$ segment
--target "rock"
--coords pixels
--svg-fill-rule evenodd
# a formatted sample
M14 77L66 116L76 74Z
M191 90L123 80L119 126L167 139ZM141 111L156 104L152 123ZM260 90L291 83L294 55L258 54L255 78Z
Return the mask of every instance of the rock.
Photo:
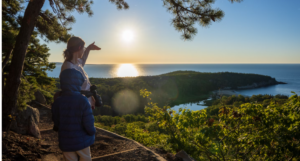
M175 156L181 158L185 161L197 161L195 159L190 156L183 150L179 151Z
M41 92L42 91L38 90L34 93L35 97L35 100L40 103L42 104L46 104L46 100L44 96Z
M40 117L39 110L30 106L27 106L23 111L19 111L19 109L16 114L16 118L12 123L10 130L20 134L27 134L32 135L37 138L41 138L40 131L38 127L39 119Z
M43 155L41 160L44 161L59 161L59 158L58 160L57 155L53 154L46 154L48 155Z
M33 116L30 117L30 118L28 130L28 134L30 134L37 138L41 138L40 131L38 127L38 125L39 124L35 123L35 120Z
M277 84L286 84L288 83L282 82L277 82Z

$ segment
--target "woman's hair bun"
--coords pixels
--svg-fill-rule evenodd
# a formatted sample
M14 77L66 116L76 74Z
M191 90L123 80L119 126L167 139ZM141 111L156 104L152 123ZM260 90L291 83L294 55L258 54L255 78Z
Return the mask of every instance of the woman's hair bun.
M70 60L68 61L72 60L73 56L74 55L70 53L68 49L65 49L63 53L64 59L66 60Z

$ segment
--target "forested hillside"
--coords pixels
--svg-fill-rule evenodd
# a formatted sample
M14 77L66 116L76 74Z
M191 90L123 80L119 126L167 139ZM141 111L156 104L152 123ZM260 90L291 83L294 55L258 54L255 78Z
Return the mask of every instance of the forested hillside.
M152 92L152 101L157 103L159 106L179 104L208 98L211 91L222 89L237 89L241 87L255 88L265 86L278 84L279 82L269 76L254 74L231 73L227 72L217 73L205 73L190 71L177 71L169 73L155 76L123 77L125 78L90 78L91 83L97 86L97 91L102 97L105 105L104 109L95 110L95 115L102 114L109 114L118 115L121 113L115 113L114 99L118 93L124 94L124 101L126 101L128 95L135 95L131 96L137 99L138 108L132 113L144 113L144 107L148 102L139 95L140 89L146 89ZM57 87L59 90L59 81L57 78Z

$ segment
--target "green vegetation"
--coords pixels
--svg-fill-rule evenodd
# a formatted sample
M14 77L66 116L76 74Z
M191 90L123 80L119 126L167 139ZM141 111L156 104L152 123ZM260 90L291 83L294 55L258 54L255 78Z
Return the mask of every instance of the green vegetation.
M242 95L234 96L236 95L228 96L222 96L222 98L215 100L214 101L211 106L207 107L206 109L208 117L215 118L213 119L218 119L219 110L224 107L232 109L232 108L236 108L241 106L242 104L249 103L255 103L263 105L263 107L267 107L271 102L274 102L279 105L283 105L286 101L288 98L288 96L282 95L278 95L274 96L270 95L264 95L258 94L260 95L254 95L250 97L246 97Z
M97 121L103 117L102 123L96 123L96 126L105 127L109 130L133 139L147 146L154 146L163 148L174 153L180 150L184 150L197 160L298 160L300 156L300 137L299 133L300 123L300 97L295 94L288 98L280 95L275 96L261 95L253 96L249 98L240 96L236 97L225 97L214 102L215 105L223 105L219 109L217 119L211 118L206 110L192 111L188 109L180 109L179 114L168 106L160 107L150 101L149 106L145 108L147 118L143 121L136 119L144 117L140 116L126 115L134 118L135 122L129 121L122 117L111 117L111 122L116 122L117 124L104 123L108 116L95 116ZM141 96L149 99L151 92L144 90L140 91ZM239 105L235 104L236 102L243 103ZM116 120L120 120L118 124Z

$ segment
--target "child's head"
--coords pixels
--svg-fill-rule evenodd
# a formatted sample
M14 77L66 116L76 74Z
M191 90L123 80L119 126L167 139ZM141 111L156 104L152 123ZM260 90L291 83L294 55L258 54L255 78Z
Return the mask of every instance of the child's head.
M81 56L78 57L81 57L83 53L83 50L85 43L80 37L76 37L75 36L71 37L68 41L67 45L67 49L64 51L63 55L65 60L69 60L68 61L72 60L74 53L77 53ZM81 53L78 53L79 51Z

